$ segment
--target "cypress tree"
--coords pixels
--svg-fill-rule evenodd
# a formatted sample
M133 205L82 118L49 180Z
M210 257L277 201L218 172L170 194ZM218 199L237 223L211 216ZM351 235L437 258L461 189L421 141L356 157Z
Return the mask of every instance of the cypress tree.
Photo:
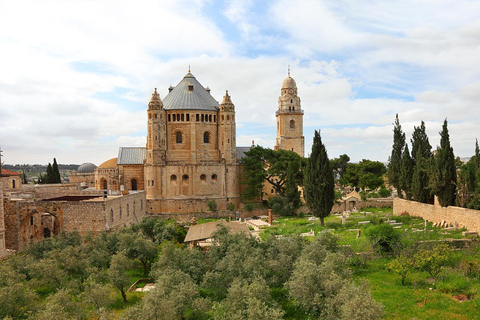
M432 173L433 181L433 188L439 200L440 204L444 207L455 204L456 186L457 177L456 174L455 157L449 140L448 125L446 118L439 136L441 136L440 147L438 148L434 158L434 169Z
M55 177L51 163L48 163L46 174L45 181L45 183L50 184L50 183L54 183Z
M321 224L324 227L324 218L329 215L333 206L335 198L334 189L334 178L333 171L331 167L325 147L321 141L320 132L315 130L311 154L307 160L307 164L305 168L304 181L304 198L307 205L315 216L320 218Z
M418 202L428 203L431 202L431 193L428 187L428 161L430 160L424 158L421 152L418 152L417 155L416 163L414 167L412 178L411 189L411 193L414 200Z
M54 180L53 183L61 183L61 178L58 166L56 159L55 157L53 163L52 167L54 176Z
M408 147L408 144L405 144L405 148L402 157L399 181L401 188L405 191L407 200L410 200L412 197L411 187L414 168L413 158L412 160Z
M405 133L403 133L401 126L399 122L398 113L396 116L393 132L393 143L391 155L389 159L388 172L388 177L389 183L395 187L397 191L398 197L403 198L402 193L400 180L401 170L402 157L402 153L405 143Z
M419 151L424 159L429 159L432 154L431 150L432 148L429 142L428 136L427 135L424 121L422 121L420 127L415 127L413 132L411 141L412 147L412 157L415 163L417 162L417 154Z

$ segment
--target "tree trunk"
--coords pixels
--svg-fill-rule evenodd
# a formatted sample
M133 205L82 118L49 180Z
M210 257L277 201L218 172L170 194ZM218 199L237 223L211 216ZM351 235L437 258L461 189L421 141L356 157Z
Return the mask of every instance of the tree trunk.
M320 217L321 226L324 226L324 217Z
M123 297L123 302L125 303L129 302L127 300L126 294L123 288L119 291L121 291L122 299Z

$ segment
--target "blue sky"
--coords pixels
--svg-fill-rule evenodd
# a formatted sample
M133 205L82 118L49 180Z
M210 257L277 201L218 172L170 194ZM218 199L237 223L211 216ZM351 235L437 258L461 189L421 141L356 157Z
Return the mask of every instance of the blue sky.
M332 1L253 1L249 0L211 1L206 0L174 1L22 1L0 0L0 143L6 163L48 163L55 157L61 163L93 162L97 165L116 156L120 146L144 146L146 133L146 108L153 89L157 87L162 99L168 92L168 86L177 84L187 72L189 66L199 82L211 88L212 95L219 101L228 89L237 111L237 145L250 145L252 140L265 147L273 147L276 135L275 116L280 87L290 65L292 77L296 80L305 115L304 132L308 155L314 131L320 129L330 158L346 153L355 161L366 159L387 161L391 151L393 122L397 113L409 141L414 126L425 120L431 145L439 145L439 132L444 119L448 118L451 141L456 156L467 157L473 154L480 121L480 2L459 0L365 1L340 0Z

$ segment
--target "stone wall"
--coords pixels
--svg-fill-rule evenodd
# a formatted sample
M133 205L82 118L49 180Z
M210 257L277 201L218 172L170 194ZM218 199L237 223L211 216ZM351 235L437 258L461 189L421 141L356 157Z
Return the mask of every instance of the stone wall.
M0 258L4 256L5 256L6 252L5 235L5 224L4 215L3 194L3 188L2 177L0 177Z
M399 215L404 212L408 212L411 216L417 216L429 221L439 223L443 221L453 225L456 223L460 228L463 227L470 231L480 232L480 211L458 207L451 206L447 207L442 207L439 205L433 205L410 201L398 198L395 198L393 204L393 215Z
M31 241L38 241L46 237L57 235L61 232L69 232L76 231L82 234L118 229L140 221L146 216L146 199L144 190L120 196L110 196L105 200L101 197L80 201L52 201L12 199L5 199L6 248L20 250Z

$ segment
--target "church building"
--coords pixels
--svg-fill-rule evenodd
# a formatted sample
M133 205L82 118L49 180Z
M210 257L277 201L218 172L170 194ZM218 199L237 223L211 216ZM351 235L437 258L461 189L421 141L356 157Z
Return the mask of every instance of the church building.
M200 212L208 210L207 202L214 200L220 210L225 210L230 202L238 209L241 193L241 170L240 159L245 151L245 147L236 148L236 139L235 107L227 90L220 104L212 95L209 89L202 86L189 70L183 79L174 87L170 87L166 96L162 99L156 88L148 104L147 117L147 126L148 130L146 147L120 147L118 157L108 160L95 169L95 189L107 190L111 193L130 192L137 190L145 190L147 199L147 212L151 213ZM303 115L295 81L290 76L290 71L288 77L283 81L277 114L277 136L275 149L291 150L304 157Z

